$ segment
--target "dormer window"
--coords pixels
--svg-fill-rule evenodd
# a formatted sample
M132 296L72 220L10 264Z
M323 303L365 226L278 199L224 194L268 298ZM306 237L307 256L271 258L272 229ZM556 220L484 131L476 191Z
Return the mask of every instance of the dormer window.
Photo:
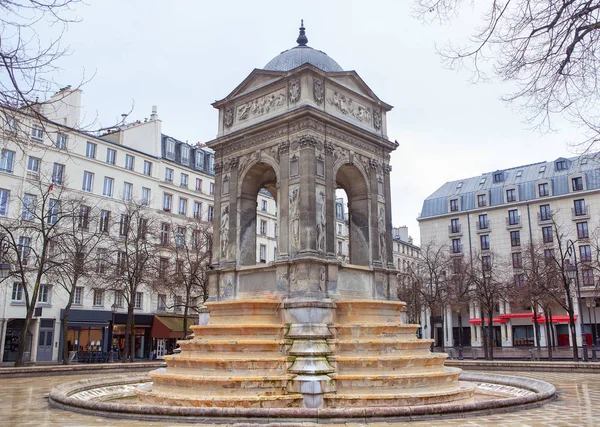
M544 173L546 169L546 165L542 165L539 170L539 173Z
M568 168L567 161L565 160L559 160L555 162L555 167L557 171L565 170Z
M205 169L204 168L204 164L205 158L204 151L200 150L198 150L196 151L195 160L195 168L201 170Z
M479 183L481 185L483 185L485 183L486 179L487 178L483 177L482 178Z
M189 151L190 147L184 144L182 144L181 147L181 163L185 165L188 165L189 163Z
M516 189L512 188L514 189L510 189L506 190L506 198L507 202L515 202L516 200Z
M493 176L493 180L495 184L496 183L503 182L504 180L504 172L495 172Z
M477 195L477 206L479 207L483 207L487 206L487 199L486 194L481 194Z
M454 212L459 210L459 208L458 199L451 199L450 202L450 211Z
M458 189L462 188L463 182L460 182L458 183L456 188Z
M584 189L583 184L583 177L576 177L572 178L572 190L575 191L581 191Z
M166 155L165 153L166 158L171 160L175 160L175 141L171 139L167 139L166 142L165 147Z
M517 170L516 177L519 178L522 176L523 171L522 170L519 170L518 172Z
M547 183L540 183L539 185L538 183L539 195L540 197L544 197L549 196L549 184Z

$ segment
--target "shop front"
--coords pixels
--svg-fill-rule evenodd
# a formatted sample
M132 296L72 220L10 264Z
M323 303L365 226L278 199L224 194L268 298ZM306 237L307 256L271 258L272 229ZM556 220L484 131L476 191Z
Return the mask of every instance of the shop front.
M68 347L69 357L72 362L99 361L106 361L109 349L108 344L110 341L110 328L113 314L109 311L87 310L70 310L67 328L67 337L62 337L62 327L60 332L61 336L59 350L59 360L63 360L63 353L62 349L65 344ZM61 319L64 319L64 310L61 310Z
M25 323L25 319L12 319L7 322L4 346L4 353L2 356L2 362L14 362L17 358L18 345L19 345L22 329ZM26 338L26 345L25 350L26 356L26 360L30 360L32 337L32 335L29 331Z
M152 354L158 359L162 359L163 356L167 354L172 354L179 339L183 339L188 335L192 333L190 326L194 324L193 320L188 317L187 321L188 329L186 334L183 329L184 317L179 315L168 316L164 315L160 316L154 316L151 330L152 342Z
M154 316L145 314L134 314L135 349L134 358L139 359L149 358L151 350L151 335L150 333ZM115 316L115 324L113 332L113 347L119 351L114 354L118 355L118 359L121 359L124 350L127 318L127 313L117 313Z

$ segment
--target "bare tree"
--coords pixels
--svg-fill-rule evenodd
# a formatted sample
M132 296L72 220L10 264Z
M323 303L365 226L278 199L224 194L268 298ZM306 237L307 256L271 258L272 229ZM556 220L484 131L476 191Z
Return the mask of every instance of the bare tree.
M485 64L491 62L491 73L503 81L510 81L516 83L516 90L505 97L506 101L517 101L528 111L527 120L539 126L551 127L552 115L561 114L587 127L590 132L587 139L581 143L581 149L590 150L600 137L600 117L597 113L600 90L598 83L600 64L600 5L597 1L579 0L550 1L545 0L493 0L477 6L484 9L482 21L473 31L469 42L464 46L450 45L440 51L450 66L467 61L472 65L476 78L487 78ZM458 16L467 6L476 7L476 2L463 0L416 0L416 14L425 21L449 22Z
M191 310L198 313L199 303L203 303L208 297L208 276L207 272L211 257L212 237L212 227L210 223L198 219L185 223L171 223L167 226L172 233L172 240L170 235L161 236L162 252L159 261L159 272L154 287L158 292L171 293L174 302L171 307L179 311L183 311L183 331L185 336L188 329L188 316ZM162 223L161 231L168 233L164 228L166 223ZM171 259L175 264L174 268L169 268Z
M151 211L145 205L132 201L122 203L117 222L119 231L115 234L113 229L110 241L110 248L105 247L99 248L100 253L97 257L98 267L97 271L103 276L102 288L122 296L127 305L127 318L123 357L123 362L133 361L135 352L135 323L134 312L137 294L143 290L143 286L151 284L157 271L157 263L156 246L154 242L154 231L156 227L156 220ZM102 211L100 221L100 231L107 233L112 229L110 219L111 213L107 211Z
M25 304L26 314L20 335L15 366L22 366L25 362L26 341L37 302L41 284L46 277L57 265L53 258L58 248L55 243L61 236L63 232L61 225L71 217L72 213L61 208L62 200L66 198L63 186L55 186L51 179L42 175L25 181L22 196L15 197L22 207L21 215L15 218L8 218L0 220L0 232L7 247L6 258L13 267L3 281L13 281L13 291Z
M67 338L69 316L77 287L84 282L93 286L95 274L97 248L106 240L106 235L98 230L98 224L100 216L99 210L91 205L88 200L81 198L74 198L62 202L62 211L70 213L62 223L63 231L52 241L57 249L53 259L57 266L47 274L54 282L64 289L68 296L62 319L62 336ZM63 348L63 364L69 364L69 347L64 343Z

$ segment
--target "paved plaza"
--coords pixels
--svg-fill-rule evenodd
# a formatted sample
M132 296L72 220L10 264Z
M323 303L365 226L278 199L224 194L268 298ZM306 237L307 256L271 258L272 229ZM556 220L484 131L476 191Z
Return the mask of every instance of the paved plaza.
M556 386L558 398L553 402L538 408L510 413L475 417L466 419L433 420L409 423L371 423L372 426L401 425L420 426L492 426L496 427L507 426L594 426L600 424L600 375L596 374L553 373L543 372L530 373L516 372L513 374L548 381ZM60 425L81 426L113 426L130 425L141 426L192 425L184 424L109 419L73 413L50 408L46 398L48 391L52 386L64 382L93 377L100 374L86 375L52 376L32 378L12 378L0 380L0 418L5 426L56 426ZM360 426L365 424L348 422L348 426Z

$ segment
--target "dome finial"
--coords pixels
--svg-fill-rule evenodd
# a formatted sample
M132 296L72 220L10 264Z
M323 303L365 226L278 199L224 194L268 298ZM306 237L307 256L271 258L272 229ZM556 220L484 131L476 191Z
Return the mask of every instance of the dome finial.
M303 19L301 19L301 25L299 29L300 30L298 38L296 40L299 46L306 46L307 42L308 44L308 39L305 34L305 28L303 23Z

